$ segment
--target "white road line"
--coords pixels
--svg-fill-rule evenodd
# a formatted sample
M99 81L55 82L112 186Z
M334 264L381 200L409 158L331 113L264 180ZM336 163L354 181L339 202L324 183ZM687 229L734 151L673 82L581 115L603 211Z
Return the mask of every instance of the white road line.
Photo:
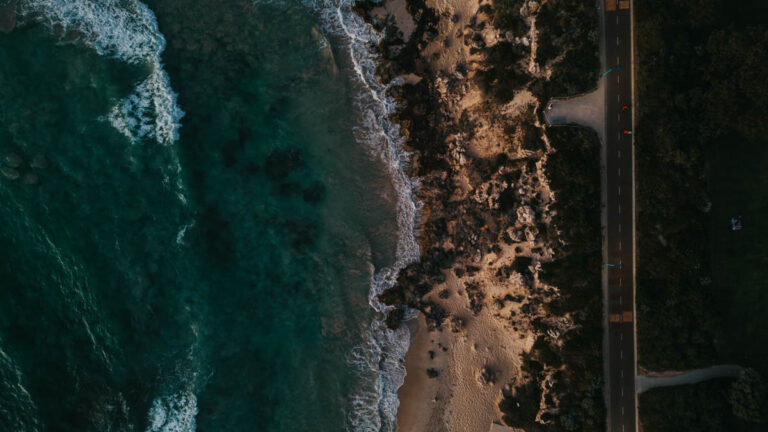
M619 22L619 18L617 14L616 19L616 24L620 23Z
M621 169L619 166L618 171L618 176L622 175L621 174Z
M621 156L621 152L622 151L618 150L618 158L622 157Z
M621 224L619 224L618 227L618 232L621 233Z
M620 296L620 305L624 304L623 303L623 296Z
M619 63L620 65L620 60L619 56L617 56L616 61L617 66Z
M621 83L620 82L620 75L617 75L617 84Z
M625 413L625 409L623 405L621 409L622 413L622 417Z
M619 46L619 38L617 35L616 40L616 45Z
M621 211L621 206L619 203L618 208L618 212L620 215Z
M621 251L621 248L622 244L620 240L618 243L618 250Z
M622 284L622 279L623 281L622 277L619 277L619 284L620 288Z
M624 389L625 388L621 387L621 395L623 398L624 394ZM621 355L622 360L623 358L623 351L620 351Z
M620 197L621 193L621 189L619 186L618 190L618 194Z
M623 333L620 333L620 341L624 340L623 339Z
M621 369L620 372L620 377L623 378L623 369ZM623 408L622 409L623 411ZM623 412L622 413L623 415Z

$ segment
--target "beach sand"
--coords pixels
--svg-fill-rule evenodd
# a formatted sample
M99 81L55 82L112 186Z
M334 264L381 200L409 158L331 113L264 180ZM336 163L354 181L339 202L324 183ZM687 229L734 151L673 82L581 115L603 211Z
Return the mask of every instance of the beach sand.
M398 414L398 426L400 432L487 431L493 421L501 422L502 414L498 407L502 394L524 379L520 369L522 354L530 350L535 340L536 332L523 308L524 301L504 301L504 297L509 295L517 299L529 299L528 289L521 279L513 277L503 283L493 274L496 269L504 267L515 259L513 248L506 247L499 253L492 253L478 264L480 270L474 276L458 278L454 273L447 273L446 281L433 289L428 299L446 310L451 318L440 330L429 330L422 313L408 323L413 336L406 360L407 377L399 392L400 406ZM477 302L475 293L467 293L467 284L482 287L480 292L486 301ZM477 311L477 304L483 304L482 310ZM430 372L439 374L430 378Z
M473 316L467 298L458 294L464 285L454 276L446 282L445 289L451 292L451 297L444 303L452 305L451 315L464 319L463 330L428 331L423 314L411 323L413 335L412 342L406 361L407 374L405 383L399 392L401 404L398 414L398 426L400 432L443 431L487 431L492 421L500 420L501 414L498 408L504 386L515 379L519 372L521 351L529 349L533 342L533 338L513 331L488 308L484 308L477 316ZM436 371L440 375L430 379L427 370Z
M540 234L539 227L550 223L552 215L550 207L554 200L543 169L549 150L543 127L536 118L541 103L526 89L521 90L507 103L498 102L483 91L475 76L485 67L482 47L491 46L504 38L491 25L489 16L481 10L490 3L483 0L425 0L437 18L432 34L421 41L414 74L409 73L406 82L428 81L440 104L442 124L434 124L447 130L444 157L452 168L437 182L448 188L450 197L444 202L436 204L432 198L441 194L426 187L420 196L429 210L428 218L443 218L448 221L438 241L442 250L457 250L465 257L455 262L417 303L428 306L408 323L412 338L406 361L407 375L399 393L398 430L402 432L487 432L493 422L503 423L499 404L505 394L529 379L520 369L523 357L530 350L540 333L533 325L536 320L564 329L569 325L568 318L549 316L543 305L558 295L557 289L538 282L539 263L551 261L553 253L548 237ZM379 21L406 25L400 33L409 37L420 20L406 18L403 0L391 0L370 13ZM527 161L512 185L503 172L483 173L473 161L495 159L502 154L510 160ZM524 128L531 126L540 130L544 149L535 151L523 148ZM500 192L513 188L517 202L513 210L499 217ZM479 243L466 237L477 237L491 228L507 240L480 247ZM520 70L546 71L546 67L535 64L535 56L528 56L520 61ZM520 44L536 37L534 25L530 33L515 36ZM427 316L434 310L441 321L429 328ZM474 233L465 225L468 220L483 220ZM460 244L479 245L469 252ZM461 209L448 211L447 207L455 204Z

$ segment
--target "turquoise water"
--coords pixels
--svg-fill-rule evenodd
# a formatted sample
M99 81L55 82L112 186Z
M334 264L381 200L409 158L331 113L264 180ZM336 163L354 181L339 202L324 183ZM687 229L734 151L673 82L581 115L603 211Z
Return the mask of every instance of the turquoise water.
M396 270L415 255L411 186L402 174L396 131L385 119L391 104L374 78L366 43L374 38L349 11L348 2L154 1L23 0L15 3L19 22L14 32L0 35L0 397L0 431L283 431L392 430L407 334L385 330L375 294L390 285Z

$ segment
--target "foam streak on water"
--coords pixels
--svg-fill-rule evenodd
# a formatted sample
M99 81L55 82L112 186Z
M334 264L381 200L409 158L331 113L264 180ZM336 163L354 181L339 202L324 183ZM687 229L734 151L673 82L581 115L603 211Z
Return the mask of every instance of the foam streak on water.
M162 67L161 54L165 47L165 40L160 32L153 12L144 4L135 0L21 0L19 10L22 20L41 22L63 36L72 37L76 35L78 40L96 50L99 54L116 58L129 63L150 65L150 75L137 86L133 94L118 103L106 117L118 130L136 142L149 139L164 145L170 144L178 138L178 130L183 112L177 104L177 96L171 89L169 77Z
M399 403L397 391L405 379L405 355L410 342L407 329L389 330L384 321L387 311L392 308L378 302L378 295L395 284L399 271L419 257L419 248L415 238L416 217L419 207L414 195L419 183L405 175L408 159L399 127L388 120L396 108L396 101L386 95L387 86L381 83L375 73L378 57L370 48L377 45L383 36L368 25L352 10L353 0L317 0L304 3L315 8L321 16L325 31L331 38L340 42L350 62L354 81L358 88L356 104L359 115L356 137L373 155L381 160L387 169L397 192L398 237L396 261L392 267L379 269L374 276L369 294L369 303L376 313L373 321L367 331L365 343L351 352L348 361L360 371L360 383L351 401L352 405L348 417L348 430L359 432L396 431L396 416Z
M172 396L159 397L154 400L149 412L149 425L146 432L192 432L196 430L197 400L195 395L190 392L182 392Z

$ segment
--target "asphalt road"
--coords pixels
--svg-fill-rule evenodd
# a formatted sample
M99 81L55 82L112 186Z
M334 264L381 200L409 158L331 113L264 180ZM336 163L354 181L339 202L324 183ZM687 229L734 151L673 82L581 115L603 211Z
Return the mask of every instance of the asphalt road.
M609 315L631 311L631 319L615 322L608 320L608 354L609 358L608 397L608 430L612 432L633 432L637 430L637 420L635 382L636 368L635 313L635 292L634 165L634 156L632 135L625 132L632 130L632 19L629 9L612 11L605 11L604 20L605 44L604 51L606 68L614 68L603 78L606 82L605 102L606 186L607 190L606 215L606 252L608 263L617 267L607 267L608 297Z

